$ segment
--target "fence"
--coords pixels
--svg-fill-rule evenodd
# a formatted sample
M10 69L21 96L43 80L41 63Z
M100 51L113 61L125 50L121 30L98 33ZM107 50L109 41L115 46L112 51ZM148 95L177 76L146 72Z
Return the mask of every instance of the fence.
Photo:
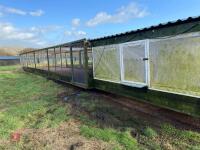
M112 45L100 46L92 48L93 54L93 73L95 79L100 80L122 84L130 86L139 87L147 87L150 89L167 92L196 97L200 97L200 76L199 78L200 70L200 32L196 32L194 33L184 34L171 37L166 37L158 39L148 39L144 40Z
M49 73L53 73L57 75L67 82L83 87L87 87L88 85L88 77L90 73L91 63L91 48L87 45L87 41L83 40L79 40L81 41L76 41L72 43L68 43L47 48L33 51L29 52L23 53L20 55L20 59L21 63L24 68L31 68L37 70L44 71L49 74Z

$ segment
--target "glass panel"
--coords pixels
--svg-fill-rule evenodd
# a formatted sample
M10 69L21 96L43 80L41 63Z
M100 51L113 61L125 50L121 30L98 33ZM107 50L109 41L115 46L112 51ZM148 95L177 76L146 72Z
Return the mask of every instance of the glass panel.
M133 43L128 43L123 45L123 65L124 77L124 81L131 82L147 83L146 82L146 76L145 65L145 61L142 59L145 58L145 42L139 42L135 43L135 42Z
M108 46L94 47L93 50L94 63L93 61L94 67L94 77L100 79L104 80L108 80L118 82L120 82L120 56L119 45L109 45Z
M150 42L150 72L151 80L150 84L151 88L168 91L181 93L185 94L196 95L200 95L200 80L199 76L200 72L200 36L193 36L181 36L174 38L155 40Z

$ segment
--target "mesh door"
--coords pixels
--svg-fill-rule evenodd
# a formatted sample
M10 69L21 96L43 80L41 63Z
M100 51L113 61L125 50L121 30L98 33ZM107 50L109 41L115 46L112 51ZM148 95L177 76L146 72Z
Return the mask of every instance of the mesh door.
M146 63L144 59L146 54L145 53L145 42L132 42L134 43L130 43L124 44L122 46L122 81L125 82L136 83L140 83L145 84L146 82Z

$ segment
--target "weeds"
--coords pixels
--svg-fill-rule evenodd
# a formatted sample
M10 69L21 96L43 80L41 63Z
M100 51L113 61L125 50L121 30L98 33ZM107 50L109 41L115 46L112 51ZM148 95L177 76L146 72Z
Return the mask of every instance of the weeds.
M137 141L133 138L131 137L130 132L118 132L112 129L106 128L105 129L95 128L90 127L83 125L80 130L82 135L84 135L86 137L90 138L94 137L101 140L108 142L112 141L121 144L125 149L129 150L138 149L137 145Z
M147 127L146 129L145 127L144 134L144 135L148 137L149 138L154 138L158 136L157 132L153 129L149 127Z

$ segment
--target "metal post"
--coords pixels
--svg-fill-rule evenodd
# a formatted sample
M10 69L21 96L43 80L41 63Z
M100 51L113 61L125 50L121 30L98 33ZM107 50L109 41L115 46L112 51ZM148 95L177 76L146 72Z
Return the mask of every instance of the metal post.
M84 68L85 78L85 82L87 85L85 86L88 86L89 82L88 84L89 80L89 77L88 72L89 74L88 69L88 43L89 45L88 41L84 41L84 61L85 59L84 64Z
M67 53L66 51L65 56L66 67L66 69L68 64L67 61L66 53Z
M73 57L72 46L70 46L70 56L71 64L72 78L72 84L74 81L74 70L73 61Z
M80 68L82 68L81 59L82 59L81 56L81 49L79 52L79 64Z
M26 52L26 67L28 67L28 57Z
M36 70L36 66L35 55L35 50L34 53L34 64Z
M55 47L54 49L54 62L55 72L56 70L56 58Z
M47 52L47 61L48 67L47 65L48 68L48 72L50 70L49 65L49 59L48 48L46 52Z
M61 69L62 67L62 56L61 45L60 48L60 53L61 65Z

